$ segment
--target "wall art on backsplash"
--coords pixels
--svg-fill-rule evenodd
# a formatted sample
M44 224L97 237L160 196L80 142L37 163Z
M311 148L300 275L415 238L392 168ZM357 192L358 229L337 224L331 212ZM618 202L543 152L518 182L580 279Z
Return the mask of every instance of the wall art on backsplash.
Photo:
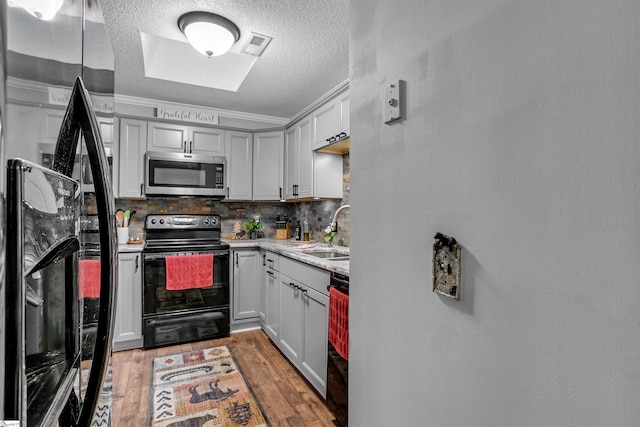
M433 291L456 300L460 300L461 288L461 247L457 242L455 238L447 236L438 232L435 236L435 241L433 245Z

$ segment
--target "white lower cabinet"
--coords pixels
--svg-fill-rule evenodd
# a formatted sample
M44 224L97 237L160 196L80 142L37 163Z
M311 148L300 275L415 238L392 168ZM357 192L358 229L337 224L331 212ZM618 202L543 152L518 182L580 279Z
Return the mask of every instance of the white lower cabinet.
M142 274L141 270L142 266L141 253L118 253L118 265L117 272L118 276L117 293L117 301L113 342L113 350L116 351L142 347Z
M280 256L272 252L262 251L260 252L263 265L263 271L261 284L259 316L263 329L274 343L278 344L279 334L280 304L280 292L279 273L277 270L277 261Z
M259 316L260 292L262 260L259 249L237 249L232 251L231 257L233 277L232 286L232 321L236 323L253 320L256 320Z
M328 311L329 299L327 294L326 287L329 283L329 273L286 258L280 258L280 265L279 279L280 287L280 321L279 338L277 342L279 348L324 398L326 394L328 337Z

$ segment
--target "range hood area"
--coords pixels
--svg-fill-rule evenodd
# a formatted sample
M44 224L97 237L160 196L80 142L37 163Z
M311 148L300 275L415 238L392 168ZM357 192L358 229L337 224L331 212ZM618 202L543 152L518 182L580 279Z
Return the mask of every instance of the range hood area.
M350 149L350 137L348 136L345 138L337 141L331 144L316 150L318 152L334 154L339 154L341 155L349 153Z

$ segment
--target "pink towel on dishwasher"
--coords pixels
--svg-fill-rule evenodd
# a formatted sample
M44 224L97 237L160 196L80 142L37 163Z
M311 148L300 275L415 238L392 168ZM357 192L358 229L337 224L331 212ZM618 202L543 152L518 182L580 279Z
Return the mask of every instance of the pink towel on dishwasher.
M349 296L339 291L333 287L330 288L329 317L329 340L341 357L348 361L349 349Z
M191 255L165 256L166 268L166 290L184 290L188 289L209 287L213 285L213 264L214 254L197 254Z
M84 259L79 261L78 266L78 299L89 298L100 298L100 260L94 259Z

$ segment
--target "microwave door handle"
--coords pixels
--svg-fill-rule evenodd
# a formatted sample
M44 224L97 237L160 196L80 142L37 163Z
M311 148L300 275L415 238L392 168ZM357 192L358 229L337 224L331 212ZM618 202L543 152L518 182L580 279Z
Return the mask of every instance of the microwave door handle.
M86 145L95 188L95 200L98 213L100 252L100 283L101 281L96 344L94 350L94 355L89 375L87 387L78 420L78 425L89 425L95 412L105 376L108 362L111 352L111 343L113 331L116 255L117 248L115 234L114 201L108 163L102 142L96 117L81 77L77 77L71 96L61 134L66 126L74 126L82 131ZM70 116L74 116L72 120L67 121Z

